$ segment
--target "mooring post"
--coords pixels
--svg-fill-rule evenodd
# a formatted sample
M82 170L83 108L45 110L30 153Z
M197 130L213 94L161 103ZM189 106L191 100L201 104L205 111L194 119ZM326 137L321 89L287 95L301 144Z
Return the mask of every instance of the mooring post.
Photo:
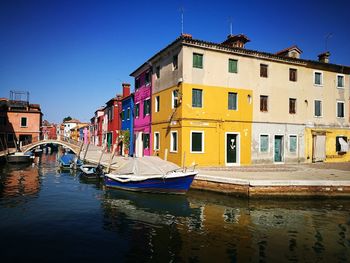
M167 161L168 149L165 149L164 158L165 161Z
M183 160L183 171L185 171L185 167L186 155L186 151L184 151Z
M102 159L103 153L104 155L104 148L102 148L100 158L99 156L98 165L99 165Z
M85 162L86 157L90 143L88 143L85 150L83 160Z
M111 154L107 170L107 173L111 172L110 171L111 164L114 157L116 151L116 147L113 147L112 154Z
M80 155L84 144L82 142L79 149L77 156L79 160L80 159ZM84 157L85 159L85 156Z

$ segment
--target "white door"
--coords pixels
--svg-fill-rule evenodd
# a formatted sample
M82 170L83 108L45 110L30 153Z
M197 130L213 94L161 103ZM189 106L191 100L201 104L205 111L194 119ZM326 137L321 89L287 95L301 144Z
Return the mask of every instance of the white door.
M142 136L142 132L136 132L135 149L135 153L136 157L142 157L143 155L143 145Z

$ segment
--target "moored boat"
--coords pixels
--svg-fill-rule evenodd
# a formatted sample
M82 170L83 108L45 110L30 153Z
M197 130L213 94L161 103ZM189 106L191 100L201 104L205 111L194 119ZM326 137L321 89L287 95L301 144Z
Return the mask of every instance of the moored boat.
M63 169L74 169L82 165L83 164L82 161L77 158L74 154L68 154L70 153L62 155L59 159L60 168Z
M141 158L130 158L113 173L105 174L104 179L106 187L124 189L124 190L148 192L159 193L165 193L182 194L187 192L191 185L195 176L199 173L195 170L189 171L186 169L181 168L174 164L163 160L157 157L143 157Z
M81 176L86 179L99 179L103 174L103 167L100 165L84 164L79 167L79 168L81 172Z
M32 161L33 159L33 155L31 153L15 152L15 153L7 155L7 157L6 158L8 163L27 163Z

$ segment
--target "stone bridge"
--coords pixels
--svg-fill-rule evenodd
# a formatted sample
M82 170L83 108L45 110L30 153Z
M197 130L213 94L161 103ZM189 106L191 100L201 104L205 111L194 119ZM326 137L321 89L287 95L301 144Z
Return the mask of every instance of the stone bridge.
M32 150L41 145L52 144L60 145L65 147L71 150L77 155L80 153L83 142L79 142L68 138L64 138L64 139L59 138L57 139L44 139L33 142L32 142L21 147L21 151L24 152L28 152Z

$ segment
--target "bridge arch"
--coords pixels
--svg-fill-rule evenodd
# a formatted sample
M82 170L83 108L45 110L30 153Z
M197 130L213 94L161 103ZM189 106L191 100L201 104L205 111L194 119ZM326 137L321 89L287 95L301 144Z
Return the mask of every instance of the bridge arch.
M54 144L63 146L69 149L74 152L74 154L78 155L80 150L80 145L70 143L65 141L59 140L44 140L36 142L24 146L20 149L24 152L28 152L34 149L39 146L47 144Z

